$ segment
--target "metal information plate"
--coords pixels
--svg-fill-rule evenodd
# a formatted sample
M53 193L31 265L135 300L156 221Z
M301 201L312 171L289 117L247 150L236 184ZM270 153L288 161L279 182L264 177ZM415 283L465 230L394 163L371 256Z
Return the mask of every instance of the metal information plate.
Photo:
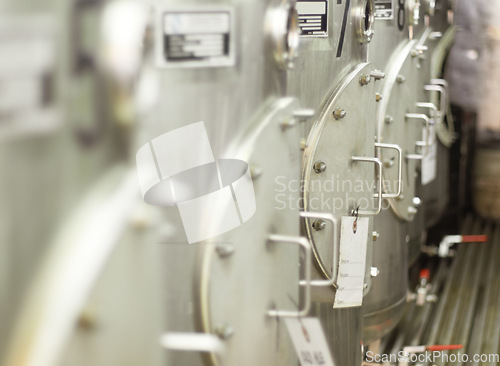
M304 366L313 365L330 366L334 366L334 365L323 330L318 318L286 318L285 322L301 365Z
M327 27L328 9L328 1L326 0L319 1L299 0L296 5L299 16L299 26L301 30L301 37L327 37L328 33Z
M392 20L394 17L393 4L393 0L376 0L374 1L375 5L375 18L381 20Z
M365 275L366 251L367 247L369 220L367 217L363 217L343 216L341 222L340 253L340 258L338 280L338 288L335 297L334 308L341 308L358 306L362 305L364 279Z
M158 66L169 67L203 67L230 66L234 64L234 49L232 14L231 8L222 10L198 11L168 10L161 13L160 26L161 34L158 35L157 44L157 56Z

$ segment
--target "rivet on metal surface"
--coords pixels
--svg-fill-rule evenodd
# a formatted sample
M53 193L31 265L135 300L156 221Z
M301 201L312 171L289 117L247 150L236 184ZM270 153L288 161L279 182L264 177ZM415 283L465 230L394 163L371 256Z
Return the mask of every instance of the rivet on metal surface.
M362 86L367 85L369 84L371 80L371 76L369 75L363 75L365 74L361 75L360 79L360 83Z
M405 82L406 80L406 78L402 75L398 75L396 79L396 82L399 84L401 84Z
M413 207L414 206L409 206L408 208L408 212L410 215L414 215L417 214L418 211L417 208Z
M307 142L305 138L301 138L300 140L299 147L300 145L300 150L305 150L307 146Z
M422 202L420 198L418 197L414 197L412 201L413 205L416 207L420 207Z
M380 234L376 231L373 231L372 235L373 241L375 241L379 238Z
M235 249L233 245L228 243L218 243L216 246L216 251L220 258L221 257L222 258L231 256L234 253Z
M282 121L280 125L281 125L282 130L285 130L296 126L297 122L297 120L296 119L291 117L292 118L288 118Z
M383 98L381 94L380 93L376 93L376 102L380 102Z
M97 320L95 312L89 309L84 309L78 318L77 323L80 328L89 330L93 328L97 325Z
M346 115L346 111L340 108L337 108L333 113L333 117L337 120L343 119Z
M392 124L394 122L394 118L390 116L386 116L384 121L385 121L386 124Z
M384 161L384 166L387 168L389 168L393 166L395 162L393 161L395 160L394 157L393 158L385 160Z
M314 164L313 168L316 173L321 173L327 170L327 166L324 162L320 161L318 161Z
M224 324L216 326L215 330L215 334L220 338L224 340L228 339L233 335L235 331L234 327L231 326L227 324Z
M326 227L326 222L324 220L318 219L313 222L312 227L317 231L321 231L325 229Z
M251 165L250 168L250 173L253 180L255 180L259 178L263 173L262 169L259 167L255 165Z
M378 268L376 267L371 267L370 272L371 277L377 277L380 272Z

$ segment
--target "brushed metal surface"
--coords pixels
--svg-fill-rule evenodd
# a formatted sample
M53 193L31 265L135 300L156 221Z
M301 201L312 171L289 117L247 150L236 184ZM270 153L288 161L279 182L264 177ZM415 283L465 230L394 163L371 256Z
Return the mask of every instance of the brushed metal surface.
M295 204L291 207L281 207L275 200L276 191L272 189L277 177L286 182L297 179L301 152L299 144L299 125L283 130L282 122L293 119L293 113L299 106L295 98L278 99L268 108L261 118L257 119L233 145L231 155L242 159L259 168L263 173L254 179L257 209L255 215L244 225L209 242L200 245L196 279L196 311L200 326L199 331L213 334L220 325L228 325L234 328L234 333L227 341L227 353L220 361L212 354L205 358L215 365L249 365L262 364L287 365L296 362L295 352L289 340L284 322L266 314L270 309L289 310L298 310L299 300L299 251L297 247L276 243L269 245L267 238L272 234L299 236L299 192L288 192ZM223 258L216 254L217 242L234 246L234 254ZM273 158L269 159L268 146L274 147Z
M360 211L373 211L376 206L373 187L376 180L374 166L367 163L352 162L352 156L372 157L374 153L375 100L374 95L375 81L363 86L360 82L361 75L369 75L375 68L370 64L360 64L338 85L321 109L320 117L316 120L311 130L304 153L302 176L303 184L303 204L305 212L325 212L332 213L340 221L341 216L349 215L361 204ZM332 228L328 226L325 230L317 231L312 227L313 219L304 219L304 228L313 245L313 252L319 277L331 278L333 250L332 241ZM315 173L314 166L317 161L323 161L327 167L326 172ZM337 109L343 109L347 115L337 120L333 115ZM315 293L331 291L329 288L315 289ZM368 247L372 247L372 235L367 239ZM325 301L325 296L321 296L321 301ZM358 108L363 105L363 109Z

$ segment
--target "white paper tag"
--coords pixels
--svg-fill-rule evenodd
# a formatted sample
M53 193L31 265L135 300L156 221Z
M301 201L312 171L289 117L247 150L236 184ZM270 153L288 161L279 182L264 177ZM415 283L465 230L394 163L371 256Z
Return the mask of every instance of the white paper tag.
M436 178L437 170L437 142L435 130L434 126L430 126L430 131L428 152L422 161L421 170L421 181L422 185L426 185L432 181ZM423 141L425 141L426 137L425 127L423 133Z
M314 365L329 366L334 366L334 365L323 330L322 326L317 318L286 318L285 322L301 365L304 366Z
M339 273L337 282L338 286L335 297L334 308L343 308L348 307L361 306L363 297L363 287L364 283L369 220L367 217L363 217L343 216L341 222L340 251Z

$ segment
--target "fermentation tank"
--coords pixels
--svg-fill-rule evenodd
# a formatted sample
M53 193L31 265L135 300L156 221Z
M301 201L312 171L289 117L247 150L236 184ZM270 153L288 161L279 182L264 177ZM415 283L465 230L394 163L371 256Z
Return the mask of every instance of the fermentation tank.
M475 19L497 8L482 2L465 18L459 0L229 0L107 0L25 1L14 3L0 2L0 151L0 248L3 254L0 260L0 363L9 366L149 365L154 366L379 365L370 355L464 346L467 350L498 352L493 320L497 320L494 260L498 255L498 141L494 103L482 95L477 116L479 144L467 139L476 115L462 102L473 94L460 86L470 84L471 75L457 75L457 56L478 69L476 90L495 92L486 75L494 72L498 29L491 25L475 49L464 50L472 27L452 24ZM460 204L472 201L463 183L473 181L475 214ZM480 147L474 158L468 146ZM474 165L472 179L465 168Z

